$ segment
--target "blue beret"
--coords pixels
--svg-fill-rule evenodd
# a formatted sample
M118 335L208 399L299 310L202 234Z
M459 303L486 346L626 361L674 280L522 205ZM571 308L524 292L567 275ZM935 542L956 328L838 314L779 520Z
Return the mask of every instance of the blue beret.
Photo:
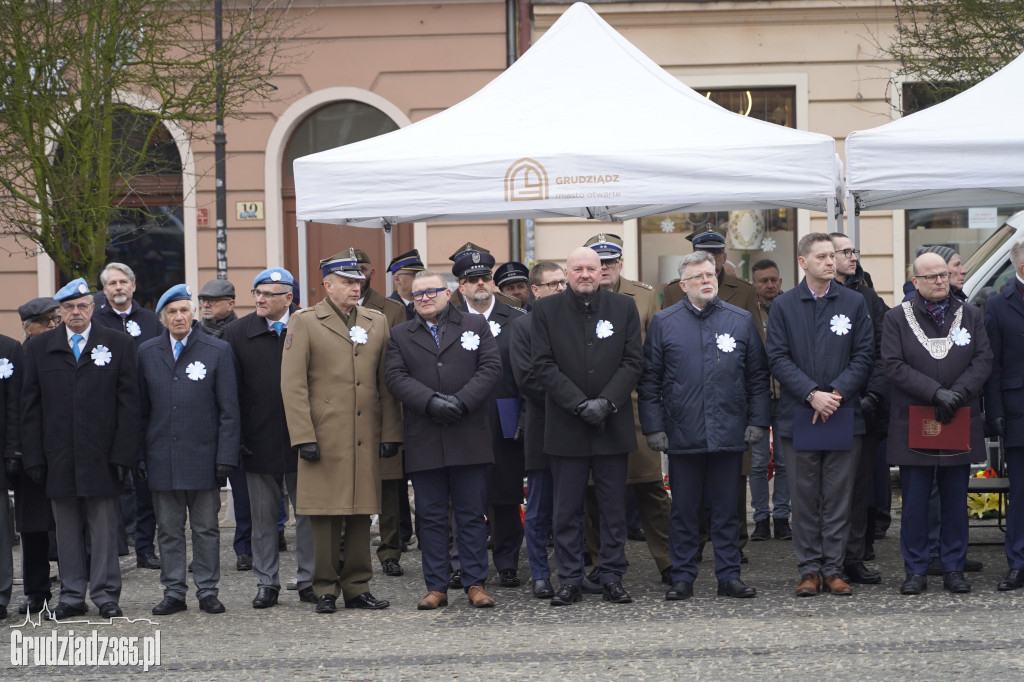
M53 298L58 303L79 298L90 294L88 285L83 278L78 278L66 284L61 289L57 291Z
M182 283L174 286L167 290L160 298L156 307L156 312L159 313L166 304L180 300L191 300L192 296L192 292L190 288L187 284Z
M256 276L253 281L253 288L260 284L271 283L277 283L290 285L294 283L294 278L288 270L281 268L270 268L263 271Z

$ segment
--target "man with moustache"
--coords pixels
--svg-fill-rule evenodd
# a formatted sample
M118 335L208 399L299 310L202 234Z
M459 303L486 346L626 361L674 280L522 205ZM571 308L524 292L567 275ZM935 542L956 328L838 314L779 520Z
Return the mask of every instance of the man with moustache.
M118 496L129 469L135 465L140 433L139 387L134 346L129 336L91 323L95 306L85 280L78 277L55 293L63 324L34 338L25 348L25 369L23 394L22 450L25 474L37 484L45 484L55 520L62 592L52 616L56 621L83 615L88 612L85 601L87 583L90 597L104 619L123 615L118 603L121 590L121 574L117 556ZM89 539L89 561L86 557L86 532Z
M387 389L404 405L405 465L415 488L418 530L427 593L416 606L421 610L432 610L448 604L449 570L449 530L448 512L451 507L461 562L462 582L471 606L490 607L496 603L483 587L487 577L486 480L487 468L494 460L486 408L502 373L501 354L485 317L462 312L450 304L451 293L442 274L425 270L415 275L412 291L417 317L395 328L390 338L386 365Z
M697 569L696 557L700 543L698 508L706 498L719 596L752 598L757 591L740 580L739 521L735 513L737 491L733 481L738 477L744 448L761 440L770 423L767 358L755 324L749 313L719 300L713 256L699 251L682 258L679 275L688 300L655 314L644 347L644 372L638 387L640 419L650 447L667 453L673 494L670 551L672 556L671 587L666 594L667 601L692 598Z
M620 582L626 569L624 546L626 538L625 499L628 453L637 447L631 394L643 370L641 324L636 305L630 299L600 288L601 266L599 255L589 247L578 247L570 253L567 263L568 290L535 302L531 338L535 374L545 394L545 452L549 455L554 489L553 525L560 586L551 603L555 607L581 601L582 565L583 500L590 475L601 504L599 566L604 601L627 604L633 600Z
M914 260L912 281L918 293L913 299L885 313L882 341L882 357L891 392L887 463L899 466L903 496L901 547L907 576L899 591L910 596L926 590L929 559L928 504L933 484L937 479L941 514L940 554L944 588L954 593L968 593L972 588L963 575L968 539L968 520L963 508L966 497L971 464L985 461L984 418L980 408L981 394L991 371L993 357L980 309L959 300L950 290L951 271L941 255L926 252ZM933 427L911 421L911 406L934 406L935 423L949 424L960 407L969 407L970 446L966 450L910 448L910 432Z
M771 373L780 384L779 443L790 472L793 542L800 578L795 595L802 597L816 596L823 586L836 595L852 595L852 587L840 576L849 529L849 509L864 424L859 400L874 363L873 328L862 296L834 282L836 253L828 234L810 233L798 242L798 262L806 277L794 288L775 298L767 330L767 349ZM793 435L831 417L840 409L852 409L852 423L849 449L796 449Z

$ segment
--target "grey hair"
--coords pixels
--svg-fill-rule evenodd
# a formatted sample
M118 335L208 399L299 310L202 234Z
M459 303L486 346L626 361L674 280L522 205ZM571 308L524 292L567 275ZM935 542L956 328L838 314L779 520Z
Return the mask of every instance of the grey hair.
M1016 269L1019 269L1022 263L1024 263L1024 238L1013 245L1010 250L1010 259Z
M694 266L708 261L714 265L714 257L705 250L696 250L691 253L683 257L679 262L678 273L681 279L685 269L689 266Z
M132 283L136 283L136 277L134 272L128 265L117 262L110 262L104 267L99 276L101 287L105 286L107 277L106 276L107 271L112 269L120 271L127 276Z
M448 285L448 281L444 274L430 270L423 270L414 274L413 282L423 279L432 277L440 279L442 283L446 286Z

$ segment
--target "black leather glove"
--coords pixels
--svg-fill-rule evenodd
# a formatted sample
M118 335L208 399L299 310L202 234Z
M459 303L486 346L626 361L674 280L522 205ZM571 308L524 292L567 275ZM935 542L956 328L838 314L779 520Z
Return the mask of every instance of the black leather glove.
M318 462L321 457L318 445L315 443L308 443L297 446L299 456L304 460L308 462Z
M148 469L147 464L145 459L139 459L135 471L136 475L140 480L144 481L148 480Z
M379 457L383 459L386 458L392 458L398 454L401 443L389 442L381 442L379 449Z
M458 405L443 394L435 393L428 402L426 409L427 415L431 417L437 423L448 425L456 422L463 414L459 406L460 400Z
M46 465L38 465L36 466L25 468L25 473L36 485L44 485L47 477L47 469Z
M10 477L16 477L21 474L23 469L22 460L20 457L14 457L5 459L5 472Z
M124 483L129 471L129 468L123 465L119 464L115 464L115 474L119 483Z
M224 464L217 464L215 468L215 475L219 486L223 488L227 485L227 479L237 471L237 467Z
M443 399L456 406L460 413L460 417L468 413L468 409L462 400L457 395L449 394L437 394Z
M861 407L863 419L866 421L871 421L875 419L881 400L877 394L868 392L861 399Z
M744 432L744 442L749 445L753 445L762 441L766 433L766 429L753 425L748 425Z
M959 407L962 401L962 396L953 391L943 388L938 388L932 398L932 402L935 407L935 416L936 420L943 424L948 424L953 420L956 411Z
M1005 417L997 417L992 419L988 423L991 431L997 436L1005 439L1007 422ZM10 473L9 469L7 473Z
M669 440L666 432L662 431L647 434L645 437L647 444L651 449L660 452L665 452L668 448L669 444Z
M610 401L602 397L585 400L577 409L579 416L586 423L591 426L598 427L602 426L606 418L612 411L613 407Z

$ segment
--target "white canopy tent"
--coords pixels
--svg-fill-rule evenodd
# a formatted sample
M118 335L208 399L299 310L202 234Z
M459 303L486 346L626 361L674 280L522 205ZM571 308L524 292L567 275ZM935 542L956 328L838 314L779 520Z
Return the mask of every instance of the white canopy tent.
M660 212L792 207L828 212L830 224L841 211L841 168L832 137L783 127L731 113L691 90L629 43L586 4L576 3L513 65L473 96L434 116L386 135L296 159L294 166L298 220L387 228L401 222L574 216L619 222ZM305 243L299 243L300 258L305 256Z
M851 132L846 143L847 187L855 206L851 220L852 232L857 233L858 211L971 206L1000 206L1024 203L1024 128L1021 124L1021 111L1024 107L1024 58L1023 54L992 76L947 101L870 130Z

